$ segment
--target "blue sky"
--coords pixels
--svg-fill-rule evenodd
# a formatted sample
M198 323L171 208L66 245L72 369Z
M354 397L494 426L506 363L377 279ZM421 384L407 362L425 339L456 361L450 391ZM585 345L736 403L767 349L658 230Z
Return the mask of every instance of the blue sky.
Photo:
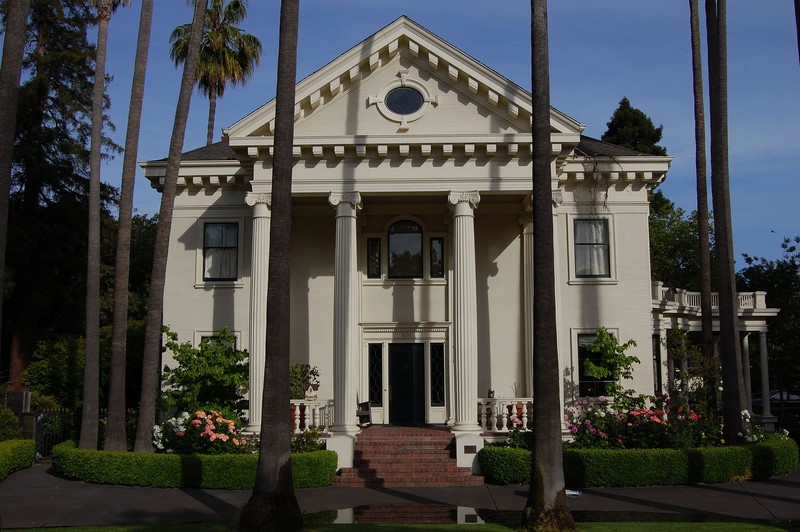
M662 143L675 158L662 191L687 212L695 209L693 119L688 10L688 2L675 0L550 0L551 104L587 126L585 134L599 138L623 95L665 129ZM800 121L800 72L792 2L788 0L731 0L728 4L730 177L737 268L742 267L741 253L779 259L781 238L800 234L800 164L796 155L800 147L797 125ZM514 0L499 2L471 0L301 0L298 73L300 80L401 15L409 17L519 85L530 90L530 25L529 2ZM168 55L168 37L174 26L191 20L191 8L182 0L156 0L138 160L166 157L180 78ZM274 97L279 7L279 0L251 0L248 18L241 27L261 38L265 53L253 79L244 87L229 87L217 107L216 133ZM111 117L118 129L112 135L123 145L140 3L116 12L110 23L108 72L115 77L110 87ZM184 150L200 147L206 142L207 99L194 92ZM143 213L157 213L160 197L142 177L136 184L136 209ZM120 182L122 155L103 167L103 180L116 185Z

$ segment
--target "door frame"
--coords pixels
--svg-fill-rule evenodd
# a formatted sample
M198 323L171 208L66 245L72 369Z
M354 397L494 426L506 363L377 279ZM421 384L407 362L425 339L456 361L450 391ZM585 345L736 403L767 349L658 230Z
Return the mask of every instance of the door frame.
M359 401L369 399L369 344L381 344L382 396L382 405L371 407L373 424L387 424L392 422L389 416L389 344L423 344L425 424L445 424L451 421L450 407L453 403L452 356L449 339L450 335L450 323L394 324L362 324L362 369ZM441 406L431 406L430 388L431 384L430 365L431 344L444 343L445 389L445 404Z

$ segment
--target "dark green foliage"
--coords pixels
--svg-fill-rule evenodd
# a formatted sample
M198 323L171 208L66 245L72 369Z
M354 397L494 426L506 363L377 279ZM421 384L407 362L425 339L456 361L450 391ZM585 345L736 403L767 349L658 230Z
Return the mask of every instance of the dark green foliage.
M71 335L40 341L34 353L33 360L25 372L25 380L30 383L33 390L41 395L51 397L57 403L49 405L50 408L59 407L74 409L81 406L84 351L84 340L81 336ZM134 407L138 404L139 385L141 378L141 359L144 325L142 321L130 320L128 324L127 335L126 401L128 408ZM102 400L107 397L109 381L109 366L112 330L110 325L100 328L100 395Z
M565 481L567 488L643 486L656 485L675 485L701 483L719 483L748 478L760 479L789 474L795 470L798 464L798 446L792 439L780 437L772 437L760 443L743 446L715 447L703 447L695 449L583 449L565 448L563 455ZM529 482L530 451L497 446L487 446L479 452L478 459L486 481L495 484L521 484Z
M524 449L487 445L479 452L478 457L479 463L487 482L500 485L511 484L526 484L530 481L531 451Z
M8 440L13 440L22 438L22 427L19 419L12 410L4 406L0 405L0 442Z
M738 289L744 291L767 291L766 302L769 307L780 308L780 313L769 321L768 343L770 380L774 389L785 389L800 388L800 360L798 348L800 344L800 269L800 235L790 239L786 237L781 245L783 257L775 261L744 254L745 267L737 274ZM760 368L760 357L754 356L750 360ZM758 343L751 340L750 344L755 349ZM772 411L773 415L780 415L779 411ZM790 421L787 415L781 421Z
M700 291L700 265L697 216L697 212L688 213L665 197L661 190L654 190L649 196L650 207L649 220L651 279L655 281L662 281L666 287L681 288L692 291ZM713 226L711 230L711 244L712 262L714 259ZM712 284L716 281L716 269L712 267Z
M607 130L600 139L604 141L638 151L642 153L654 155L667 155L666 149L656 144L662 139L663 126L655 127L651 119L640 110L631 106L627 98L623 97L607 125Z
M236 349L236 339L226 327L214 334L212 338L203 338L196 349L190 342L179 343L177 334L164 327L167 338L164 349L172 351L174 359L178 365L174 368L164 367L163 374L164 383L168 387L163 395L165 406L169 409L175 409L179 412L193 412L197 409L232 410L241 418L249 403L245 398L249 383L248 356L247 351Z
M600 486L630 486L686 484L688 477L688 461L685 453L681 450L665 449L631 449L619 450L597 449L564 449L564 468L566 485L570 488L578 488Z
M794 440L781 438L770 438L751 446L753 458L752 469L752 476L756 479L768 478L772 476L786 475L794 472L798 465L798 445Z
M0 482L4 479L12 472L29 467L33 465L36 452L35 442L32 440L15 439L0 442Z
M320 431L315 427L306 430L298 434L293 434L291 442L291 453L304 453L316 451L324 448L324 444L320 437Z
M72 441L57 445L53 450L53 464L58 472L68 478L101 484L131 485L161 488L253 489L254 485L258 455L190 455L114 452L77 449ZM292 471L295 488L330 486L337 467L337 456L332 450L292 455Z
M290 399L304 399L306 388L308 384L319 384L319 371L317 367L306 364L291 364L289 369L290 389Z

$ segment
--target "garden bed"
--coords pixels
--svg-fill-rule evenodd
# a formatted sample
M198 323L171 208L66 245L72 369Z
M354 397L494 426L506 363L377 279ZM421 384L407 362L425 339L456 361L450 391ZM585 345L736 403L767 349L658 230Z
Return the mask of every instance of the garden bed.
M214 455L192 454L171 454L116 452L77 449L74 442L68 441L53 448L53 464L57 472L67 478L93 483L171 488L240 489L254 489L258 454L226 454ZM295 488L319 487L330 485L337 469L337 457L334 451L322 450L292 455L292 471Z

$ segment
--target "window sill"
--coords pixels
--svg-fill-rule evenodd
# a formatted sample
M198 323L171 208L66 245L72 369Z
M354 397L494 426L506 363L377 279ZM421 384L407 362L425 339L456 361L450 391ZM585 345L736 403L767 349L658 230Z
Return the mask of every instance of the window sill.
M226 288L230 288L235 289L242 288L246 285L241 281L207 281L196 283L194 284L194 288L199 289Z
M619 283L619 279L603 278L573 278L568 281L568 285L615 285Z
M417 279L371 279L367 278L363 280L363 286L383 286L388 287L400 285L401 286L447 286L447 279L443 278L429 279L415 278Z

